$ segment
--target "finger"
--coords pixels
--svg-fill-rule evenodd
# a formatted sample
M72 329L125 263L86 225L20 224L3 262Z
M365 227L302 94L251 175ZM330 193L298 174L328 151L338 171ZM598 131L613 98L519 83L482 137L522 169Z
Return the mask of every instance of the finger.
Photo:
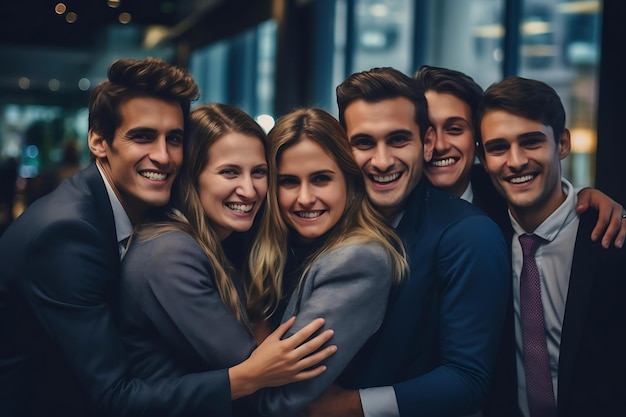
M334 330L328 329L310 340L304 343L297 347L294 351L299 358L303 358L318 350L322 346L334 335Z
M620 232L619 232L615 241L615 246L620 249L623 248L624 242L626 238L626 211L622 210L622 212L620 216Z
M289 347L295 348L303 343L307 340L317 331L325 324L325 319L319 318L312 321L304 327L295 333L285 340L289 341Z
M337 351L337 346L331 345L312 354L301 359L297 364L295 369L300 370L305 370L317 365L331 356Z
M606 228L602 237L602 245L606 250L610 246L612 242L616 237L621 228L623 222L621 216L623 210L621 206L617 205L613 210L610 217L608 226Z
M301 371L296 375L293 377L294 382L308 380L320 375L326 371L327 367L323 365L322 365L313 369Z
M598 208L598 216L596 224L592 231L591 238L593 241L597 241L604 234L608 227L610 227L613 220L615 216L615 207L611 206L604 210Z

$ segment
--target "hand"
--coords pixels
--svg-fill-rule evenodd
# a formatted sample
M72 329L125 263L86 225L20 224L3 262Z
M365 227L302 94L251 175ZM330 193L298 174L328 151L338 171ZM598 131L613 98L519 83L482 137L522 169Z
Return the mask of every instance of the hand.
M598 220L596 225L592 231L591 239L595 241L604 233L601 244L605 249L609 247L613 238L615 247L622 249L626 235L626 220L623 216L625 212L622 206L600 191L592 188L585 188L578 193L577 205L576 209L579 214L583 213L591 207L595 208L598 212Z
M324 393L309 405L302 414L302 417L363 417L363 413L360 398L359 391L355 390L347 390L335 385L331 385Z
M250 394L261 388L284 385L293 382L307 380L319 375L326 370L326 366L318 364L336 352L336 346L332 345L320 350L320 347L332 337L333 331L328 329L310 340L307 340L325 324L323 319L314 320L299 331L288 338L281 339L287 331L296 321L294 316L280 326L272 333L255 349L247 360L229 369L232 400Z

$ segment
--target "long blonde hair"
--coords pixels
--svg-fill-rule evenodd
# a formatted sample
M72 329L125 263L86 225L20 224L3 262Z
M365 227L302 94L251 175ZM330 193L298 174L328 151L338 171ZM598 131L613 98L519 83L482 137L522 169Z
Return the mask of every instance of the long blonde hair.
M244 304L240 298L231 277L229 263L223 250L221 242L213 228L200 200L198 179L208 162L209 148L219 139L228 133L235 132L259 138L266 149L267 145L265 133L251 117L237 107L219 103L213 103L195 108L190 114L188 136L184 146L184 162L183 167L174 184L171 205L174 209L167 213L168 220L143 224L137 233L140 238L150 239L169 231L181 231L190 235L195 239L211 262L219 295L223 301L234 313L238 321L250 329Z
M347 192L347 203L343 215L330 231L324 243L306 262L300 280L305 276L311 265L318 257L342 244L376 242L382 245L388 252L392 260L394 279L397 283L409 270L404 247L400 239L378 211L373 207L368 198L362 173L353 159L346 133L335 118L323 110L314 108L295 109L281 118L270 132L268 136L269 145L268 158L269 171L268 188L265 211L261 220L259 231L252 246L248 264L250 279L248 290L248 310L255 319L268 318L275 310L282 295L282 283L287 255L288 227L281 215L278 199L277 173L281 156L285 150L306 138L313 140L321 146L332 156L344 175Z

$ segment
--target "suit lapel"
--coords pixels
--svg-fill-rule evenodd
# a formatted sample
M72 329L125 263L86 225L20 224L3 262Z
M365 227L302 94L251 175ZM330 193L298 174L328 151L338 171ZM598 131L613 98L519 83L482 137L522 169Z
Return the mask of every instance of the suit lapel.
M573 257L572 270L570 277L565 312L562 329L558 371L558 404L566 404L569 393L569 385L578 348L582 335L583 325L589 306L589 297L593 283L593 276L592 272L596 261L596 252L592 246L592 242L589 238L594 222L584 220L590 217L582 216L578 230ZM561 406L559 416L563 412Z
M119 269L119 251L115 226L115 222L112 208L103 179L94 162L93 163L83 171L84 175L85 181L92 195L98 219L101 223L103 232L107 241L110 242L110 246L112 251L115 255Z

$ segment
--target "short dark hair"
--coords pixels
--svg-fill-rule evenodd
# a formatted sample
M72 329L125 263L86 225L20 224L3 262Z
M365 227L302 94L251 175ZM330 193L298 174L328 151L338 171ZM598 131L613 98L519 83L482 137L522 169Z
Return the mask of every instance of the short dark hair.
M185 121L190 111L191 102L198 98L199 90L195 82L187 70L170 64L159 58L148 58L140 60L124 58L113 62L107 73L107 79L96 86L91 92L89 102L89 129L99 133L109 144L113 141L115 130L122 124L122 117L119 108L122 103L132 98L143 96L154 97L169 101L175 101L180 104Z
M482 99L483 93L482 87L475 82L474 79L462 72L450 69L432 66L424 65L417 70L413 77L423 91L434 91L438 93L447 93L456 97L468 105L470 109L471 123L476 127L476 116Z
M495 110L501 110L530 120L537 121L552 128L555 141L558 143L565 129L566 116L564 107L556 91L546 83L541 81L514 76L509 76L501 81L493 84L486 89L477 117L477 132L480 136L480 123L487 112ZM482 140L479 135L480 153L484 152L482 145Z
M412 78L391 67L382 67L352 74L336 88L337 101L339 112L339 120L344 129L346 128L344 114L348 105L357 100L364 100L368 102L378 102L383 100L404 97L411 101L415 107L415 122L419 125L421 139L425 136L426 131L430 124L428 117L427 103L423 91Z

